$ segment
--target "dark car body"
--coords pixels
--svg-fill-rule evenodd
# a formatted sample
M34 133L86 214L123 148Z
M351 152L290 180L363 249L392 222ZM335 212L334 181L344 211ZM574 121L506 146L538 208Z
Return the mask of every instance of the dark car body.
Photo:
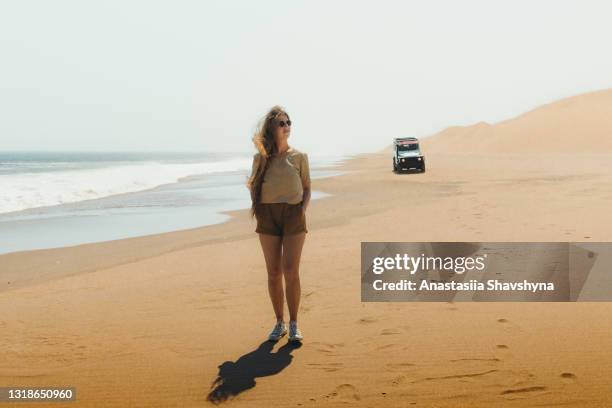
M404 138L395 138L393 144L393 171L398 172L414 170L414 171L425 172L425 159L421 151L418 139L414 137L408 137Z

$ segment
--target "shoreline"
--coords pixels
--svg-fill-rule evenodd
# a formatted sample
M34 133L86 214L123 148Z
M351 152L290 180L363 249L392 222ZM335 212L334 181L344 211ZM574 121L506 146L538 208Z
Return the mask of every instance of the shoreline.
M232 216L227 212L248 208L250 201L242 182L247 176L245 169L228 172L183 176L179 181L137 191L120 193L98 198L52 206L32 208L15 212L0 214L0 241L6 241L6 245L0 248L0 255L23 251L56 249L86 244L91 244L187 230L225 222ZM317 180L339 174L338 167L347 157L339 156L317 160L311 171L312 179ZM326 194L314 190L312 199L319 199Z
M9 290L44 283L52 280L135 262L167 253L197 246L231 241L248 237L250 233L239 232L234 224L248 219L249 208L236 209L221 211L217 214L229 217L223 221L190 228L138 236L49 248L23 250L0 254L0 265L4 265L0 271L0 293ZM317 168L318 171L341 173L312 179L316 181L348 174L345 165L354 157L345 157L334 164ZM312 202L330 197L328 192L317 189L318 192L323 193L323 197L313 198ZM142 192L130 192L119 194L123 196L138 194ZM227 227L230 231L224 235L223 232ZM35 269L37 274L27 273ZM253 225L252 235L256 236ZM150 189L155 190L160 186Z

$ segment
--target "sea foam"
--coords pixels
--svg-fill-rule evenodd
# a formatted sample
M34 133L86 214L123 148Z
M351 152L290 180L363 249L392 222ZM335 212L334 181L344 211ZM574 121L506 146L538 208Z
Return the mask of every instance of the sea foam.
M165 184L177 182L182 178L193 175L238 171L249 169L251 165L251 160L244 158L237 158L218 161L195 163L179 163L145 162L134 164L124 164L95 168L44 172L19 173L0 175L0 214L32 208L43 207L94 199L125 193L146 190Z

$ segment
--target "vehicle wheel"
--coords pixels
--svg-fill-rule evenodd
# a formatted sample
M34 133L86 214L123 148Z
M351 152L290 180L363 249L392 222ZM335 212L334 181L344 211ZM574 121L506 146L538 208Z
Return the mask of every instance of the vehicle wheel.
M397 171L397 169L396 164L394 159L393 162L393 172L396 173Z

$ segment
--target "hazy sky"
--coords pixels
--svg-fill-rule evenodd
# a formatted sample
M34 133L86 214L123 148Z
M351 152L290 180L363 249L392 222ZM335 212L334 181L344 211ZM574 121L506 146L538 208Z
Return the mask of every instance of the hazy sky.
M582 92L612 87L612 55L610 51L612 3L605 1L360 1L82 1L2 1L0 8L0 150L192 150L251 151L251 133L259 118L275 103L287 108L295 125L289 144L308 152L351 153L381 149L397 136L425 136L449 126L506 119L544 103Z

